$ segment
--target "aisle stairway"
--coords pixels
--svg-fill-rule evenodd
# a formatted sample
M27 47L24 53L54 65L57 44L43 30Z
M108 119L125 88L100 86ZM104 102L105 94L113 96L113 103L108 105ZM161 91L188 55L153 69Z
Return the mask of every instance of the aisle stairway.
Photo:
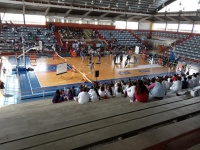
M60 34L57 32L59 31L55 32L54 33L54 34L56 38L57 42L59 45L60 46L62 46L63 45Z

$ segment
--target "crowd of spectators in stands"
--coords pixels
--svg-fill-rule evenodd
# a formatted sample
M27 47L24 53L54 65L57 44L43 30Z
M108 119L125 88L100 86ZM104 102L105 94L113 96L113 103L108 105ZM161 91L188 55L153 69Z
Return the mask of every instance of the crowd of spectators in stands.
M72 27L65 27L67 28L63 28L59 30L59 31L61 35L62 39L74 39L72 38L79 39L84 39L82 38L86 39L85 38L84 34L83 29Z
M110 83L105 83L103 84L96 82L89 88L85 85L81 85L78 89L75 89L75 87L69 88L66 92L62 89L61 91L57 90L53 99L53 103L56 103L61 102L67 100L74 100L81 104L86 103L90 101L95 101L112 98L113 97L129 97L131 103L132 102L136 101L141 102L145 102L155 100L162 100L167 94L169 91L172 95L173 93L177 96L179 96L182 94L178 93L184 89L191 89L195 87L199 86L199 84L200 78L199 73L194 73L190 76L188 72L185 74L175 74L172 76L159 76L151 78L142 78L138 80L135 80L131 81L130 79L127 81L121 80L115 81L117 82L110 81Z
M99 38L98 37L97 31L93 30L91 35L89 36L93 39Z

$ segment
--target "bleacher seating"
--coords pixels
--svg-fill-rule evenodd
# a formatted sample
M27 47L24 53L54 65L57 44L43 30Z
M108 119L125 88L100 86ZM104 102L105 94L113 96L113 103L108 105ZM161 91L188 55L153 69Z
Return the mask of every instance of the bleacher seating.
M200 36L195 36L190 39L184 42L179 45L177 45L175 49L175 53L181 55L183 57L194 60L200 60L200 48L199 50L200 44Z
M119 30L98 30L98 31L102 37L106 39L106 40L110 40L115 39L117 40L117 44L123 46L130 46L141 45L137 39L127 31Z
M16 28L14 33L13 31L12 31L12 27L8 27L8 28L1 30L0 34L0 38L3 39L5 39L5 42L9 45L6 47L12 47L13 50L14 48L14 44L13 40L15 40L15 44L19 43L20 41L22 34L25 39L25 47L29 47L35 44L35 42L41 40L43 42L43 46L50 47L56 43L58 43L57 42L54 35L52 31L51 31L46 28L28 27L18 27L16 32ZM7 49L0 46L2 50ZM41 32L37 32L38 28L40 31ZM31 33L32 35L28 34ZM47 35L48 33L48 37Z
M84 37L85 38L84 32L83 29L72 27L66 27L59 30L60 37L61 35L62 40L66 40L67 38L67 40L72 39L77 40L78 39L82 39Z
M150 35L150 31L143 31L137 30L139 31L133 31L133 35L134 34L141 38L142 36L149 37Z
M152 31L152 37L160 37L174 39L185 39L189 37L191 35L187 34L173 33L168 32L156 31Z
M0 150L15 149L85 149L142 149L151 147L153 145L168 141L183 134L186 134L199 128L199 108L200 104L199 97L193 98L189 96L181 96L179 97L172 97L168 99L146 103L130 103L127 99L121 98L115 98L79 105L73 101L56 104L52 104L50 100L37 101L4 107L0 111L2 121L0 125L1 129L0 134Z

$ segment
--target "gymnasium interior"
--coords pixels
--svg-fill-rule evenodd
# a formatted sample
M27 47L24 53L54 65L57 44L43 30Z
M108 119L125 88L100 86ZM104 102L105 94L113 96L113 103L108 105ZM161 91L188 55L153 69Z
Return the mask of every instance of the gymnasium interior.
M70 149L91 150L175 150L200 150L200 87L199 83L200 61L200 0L84 0L0 0L0 85L1 89L0 98L0 150L66 150ZM135 95L127 96L127 88L131 82L137 88L139 80L143 82L151 96L150 84L157 82L160 78L170 84L162 98L153 96L159 99L149 99L144 102L134 99ZM98 91L103 87L109 88L112 84L114 89L120 83L124 88L120 97L113 93L111 97L98 95L98 100L94 101L90 100L83 104L79 102L79 95L85 89L89 90L94 88ZM73 100L53 101L58 90L68 93L70 89L74 90ZM178 91L173 91L172 87L179 77L188 81L188 86ZM189 88L189 76L198 83ZM172 82L168 80L175 78Z

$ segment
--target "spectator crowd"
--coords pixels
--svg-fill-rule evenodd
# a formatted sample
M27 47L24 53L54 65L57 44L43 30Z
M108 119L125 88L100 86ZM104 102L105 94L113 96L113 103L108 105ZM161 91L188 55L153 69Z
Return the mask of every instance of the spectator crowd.
M193 88L199 86L199 84L200 78L199 73L193 73L191 76L188 72L185 74L175 74L172 76L159 76L151 78L144 78L137 80L132 80L130 79L126 81L122 80L115 81L115 82L111 81L108 83L100 84L102 83L94 82L93 84L90 88L85 85L81 85L77 90L74 86L66 91L62 90L61 91L57 90L53 98L52 102L55 103L74 100L81 104L87 103L88 102L101 100L108 99L114 97L129 97L131 103L132 102L136 101L141 102L146 102L156 100L160 100L164 99L168 92L173 94L173 93L177 96L179 96L182 94L178 93L184 89L188 89L188 90Z

